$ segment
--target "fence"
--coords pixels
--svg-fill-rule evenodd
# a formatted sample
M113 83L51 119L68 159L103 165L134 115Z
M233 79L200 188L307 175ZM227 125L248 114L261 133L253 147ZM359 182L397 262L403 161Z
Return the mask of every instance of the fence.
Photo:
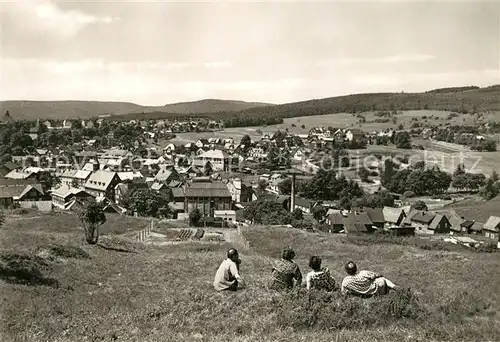
M140 231L136 233L136 240L139 241L145 241L145 240L151 233L154 228L154 220L151 220L147 227Z

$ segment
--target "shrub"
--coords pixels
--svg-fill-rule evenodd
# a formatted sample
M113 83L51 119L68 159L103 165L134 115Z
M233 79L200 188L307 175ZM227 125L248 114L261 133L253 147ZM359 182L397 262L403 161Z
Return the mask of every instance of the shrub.
M28 285L46 285L55 287L59 287L57 280L44 277L41 270L46 270L50 268L50 265L43 258L36 256L16 254L4 254L0 256L0 279L12 283L16 283Z
M78 247L72 246L54 245L49 248L49 251L52 255L65 258L87 259L90 258L89 254L80 248Z
M377 297L366 299L342 296L339 292L328 293L319 291L305 291L303 288L289 292L278 298L274 298L272 304L276 309L276 315L277 325L281 328L292 328L296 330L301 330L315 328L323 330L335 330L363 328L374 326L382 326L394 323L395 320L404 319L417 320L427 314L426 309L422 306L414 293L409 289L395 291L384 297Z

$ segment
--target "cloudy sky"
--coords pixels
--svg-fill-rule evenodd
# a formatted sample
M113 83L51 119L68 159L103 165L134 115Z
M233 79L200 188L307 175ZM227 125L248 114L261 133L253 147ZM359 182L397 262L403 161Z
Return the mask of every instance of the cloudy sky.
M361 3L317 2L273 3L219 2L215 1L202 3L154 1L145 2L77 1L17 1L1 3L1 79L0 99L129 101L145 105L155 105L206 98L216 98L280 103L363 92L404 91L422 91L439 87L467 85L483 86L500 83L500 7L499 3L421 2L367 2Z

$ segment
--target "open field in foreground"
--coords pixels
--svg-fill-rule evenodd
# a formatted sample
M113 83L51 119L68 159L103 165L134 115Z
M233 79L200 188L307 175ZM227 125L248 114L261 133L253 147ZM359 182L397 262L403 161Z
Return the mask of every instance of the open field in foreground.
M10 341L321 341L496 341L500 333L500 318L497 312L500 302L500 285L496 273L500 265L498 253L446 252L388 243L375 243L369 239L352 240L341 236L321 235L283 228L249 228L242 233L250 244L250 249L241 249L242 273L249 284L246 290L233 293L215 293L212 288L213 275L230 244L203 244L189 243L157 247L120 242L120 238L102 238L110 244L115 243L127 248L105 248L82 244L82 233L70 216L56 214L45 217L41 224L28 219L14 221L10 219L0 231L1 300L0 323L1 340ZM286 244L296 248L298 264L305 276L308 257L312 254L320 255L338 283L343 278L342 265L350 259L357 261L360 267L378 271L403 287L411 287L411 292L405 291L382 298L367 300L298 292L283 294L268 291L265 286L272 262ZM30 285L17 284L15 279L38 272ZM13 277L7 277L8 267L26 270ZM243 239L233 231L234 243L238 248ZM128 222L128 230L143 229L142 223L134 226ZM49 249L50 244L58 244L58 248Z

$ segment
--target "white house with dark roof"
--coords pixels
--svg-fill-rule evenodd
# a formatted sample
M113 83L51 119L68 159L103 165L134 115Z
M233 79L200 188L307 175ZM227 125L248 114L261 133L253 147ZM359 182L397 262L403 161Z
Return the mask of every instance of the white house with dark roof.
M496 241L500 241L500 217L496 216L490 216L486 223L484 224L483 229L483 233L485 237L492 239Z
M204 168L209 161L214 172L221 171L229 171L231 158L227 153L221 150L209 150L197 156L194 161L194 166Z
M100 170L93 173L89 178L85 184L85 190L91 194L96 197L106 197L110 199L115 199L115 186L122 181L120 179L117 172L104 171Z

